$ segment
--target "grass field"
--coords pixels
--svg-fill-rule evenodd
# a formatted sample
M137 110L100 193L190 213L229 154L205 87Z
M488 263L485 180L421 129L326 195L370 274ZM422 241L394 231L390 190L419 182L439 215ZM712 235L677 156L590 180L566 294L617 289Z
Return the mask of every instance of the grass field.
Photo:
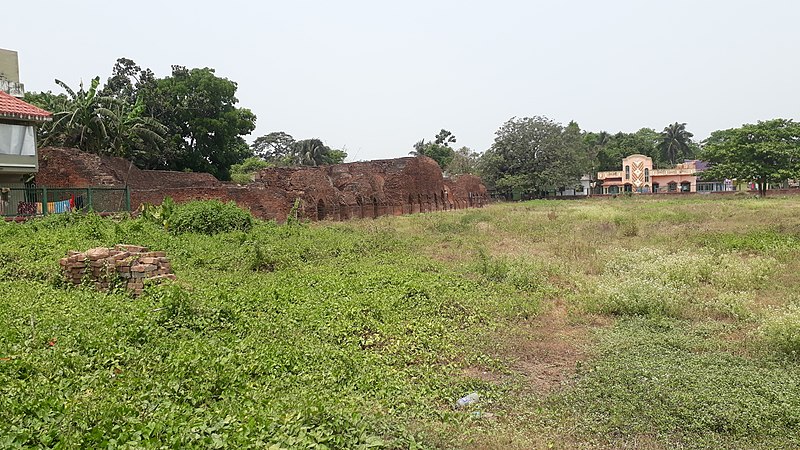
M481 209L334 223L287 225L257 223L252 230L207 235L170 233L146 220L59 215L22 224L0 223L0 448L464 448L468 449L591 448L800 448L800 198L669 197L497 204ZM120 291L107 294L62 284L57 261L67 252L120 243L138 244L169 253L179 282L150 288L137 300ZM481 394L478 402L463 409L454 408L455 400L473 391Z

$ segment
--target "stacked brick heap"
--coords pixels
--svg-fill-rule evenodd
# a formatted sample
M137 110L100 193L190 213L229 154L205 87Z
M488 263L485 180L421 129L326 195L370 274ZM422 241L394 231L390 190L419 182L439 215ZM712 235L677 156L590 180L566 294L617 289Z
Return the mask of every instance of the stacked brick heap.
M135 295L140 295L143 291L145 282L159 282L165 279L175 280L176 278L171 269L171 263L164 252L150 252L146 247L131 245L117 245L113 248L94 248L83 253L70 251L66 257L59 261L67 281L77 285L87 281L93 282L98 290L108 290L117 280L121 280L124 286Z

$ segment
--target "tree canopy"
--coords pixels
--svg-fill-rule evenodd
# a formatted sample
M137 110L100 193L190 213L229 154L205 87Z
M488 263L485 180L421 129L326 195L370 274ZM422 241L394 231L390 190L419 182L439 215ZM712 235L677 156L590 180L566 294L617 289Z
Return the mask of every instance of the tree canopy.
M452 159L445 169L445 173L449 176L456 176L466 174L477 174L479 170L479 164L481 156L482 155L465 146L454 151Z
M161 160L152 161L151 164L174 170L188 170L211 173L220 179L226 180L230 178L229 170L232 165L241 162L252 154L243 137L254 130L256 117L250 110L236 107L236 83L224 78L217 77L213 69L207 68L190 70L180 66L173 66L172 75L158 80L153 88L140 93L149 113L168 128L167 150Z
M766 195L767 184L771 182L781 182L791 178L800 178L800 124L787 119L774 119L767 121L760 121L755 124L746 124L741 127L713 132L703 143L702 158L711 165L704 173L705 178L720 179L725 178L759 182L760 195Z
M278 166L291 166L302 165L313 166L343 163L347 156L346 150L333 149L326 145L321 139L315 138L297 141L290 135L282 131L275 131L256 139L251 146L253 153L265 161Z
M408 153L415 156L424 156L429 157L435 160L443 171L448 167L455 157L455 152L449 145L456 142L456 137L449 131L445 129L441 129L435 137L434 141L426 141L422 139L414 144L414 150Z
M508 193L512 191L529 191L537 194L562 188L575 186L591 165L588 151L578 125L573 121L566 127L545 117L536 116L521 118L512 118L497 131L494 144L484 155L481 162L483 178L488 184Z

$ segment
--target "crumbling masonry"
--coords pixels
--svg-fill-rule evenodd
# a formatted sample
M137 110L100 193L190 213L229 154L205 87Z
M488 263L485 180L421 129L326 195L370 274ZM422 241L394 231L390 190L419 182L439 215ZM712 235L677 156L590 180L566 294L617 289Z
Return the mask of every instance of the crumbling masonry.
M145 170L141 170L122 158L100 156L65 148L46 148L40 150L40 170L36 178L38 186L73 188L96 186L128 186L131 191L131 206L134 210L144 203L160 204L167 196L178 202L202 199L216 199L235 202L240 206L248 209L257 217L282 222L286 220L296 200L300 201L299 217L312 220L342 220L466 208L483 206L487 200L487 192L479 177L466 175L453 180L444 178L437 163L428 157L410 157L314 167L272 168L259 171L251 184L240 185L221 182L209 174Z

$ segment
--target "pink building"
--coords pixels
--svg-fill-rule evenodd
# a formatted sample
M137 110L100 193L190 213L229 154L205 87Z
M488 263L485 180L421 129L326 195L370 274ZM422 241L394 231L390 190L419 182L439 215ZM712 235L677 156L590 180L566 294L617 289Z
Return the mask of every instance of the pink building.
M597 177L598 181L602 183L602 194L616 194L628 192L635 193L664 193L697 192L697 161L690 161L679 164L673 169L654 169L652 158L638 154L633 154L622 160L622 171L614 171L598 172Z

